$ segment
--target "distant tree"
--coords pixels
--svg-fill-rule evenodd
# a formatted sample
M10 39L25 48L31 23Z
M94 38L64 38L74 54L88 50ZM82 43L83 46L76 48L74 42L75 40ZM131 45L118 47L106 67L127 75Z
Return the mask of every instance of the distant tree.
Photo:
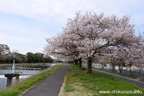
M9 49L8 45L4 44L0 44L0 63L5 63L7 58L9 58L10 52L10 47Z
M35 56L32 52L28 52L27 55L27 62L29 63L33 63L35 59Z
M24 63L22 62L34 63L45 62L45 59L42 53L35 53L29 52L25 55L20 53L16 50L14 50L11 52L9 47L7 46L9 45L4 44L0 44L0 63L12 63L14 59L16 63ZM49 57L49 61L51 62L52 61Z
M5 63L6 59L4 57L0 56L0 63Z
M7 46L9 45L4 44L0 44L0 55L3 56L1 55L5 56L3 55L9 54L10 50L11 49Z
M26 56L28 64L29 63L40 63L49 62L53 62L53 59L49 56L44 56L44 54L42 53L36 53L28 52Z
M132 72L131 68L133 65L138 66L142 65L144 62L144 45L139 45L135 47L131 47L125 50L124 50L122 54L124 59L125 59L125 65L129 67L130 67L130 74L133 75Z
M48 57L45 57L45 62L53 62L53 60L50 56L46 56Z
M42 53L35 53L34 56L35 59L34 60L35 64L36 63L44 62L44 58Z
M15 59L17 63L21 63L26 62L26 56L22 54L18 53L17 52Z

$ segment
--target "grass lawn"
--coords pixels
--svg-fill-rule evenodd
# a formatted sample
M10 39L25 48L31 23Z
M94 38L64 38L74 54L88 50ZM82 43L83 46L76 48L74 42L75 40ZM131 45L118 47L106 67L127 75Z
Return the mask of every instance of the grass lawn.
M11 87L12 88L7 88L7 89L0 92L0 96L18 96L28 89L29 88L31 87L45 78L51 74L62 66L64 64L60 64L60 65L55 66L50 69L43 72L39 74L35 75L24 81L16 85Z
M97 72L93 71L93 73L91 74L86 74L86 72L82 72L82 71L80 72L68 72L66 76L65 81L62 88L63 88L61 94L60 92L60 96L144 96L144 89L138 87L133 84L130 84L119 80L113 77ZM72 69L73 70L80 70L82 69L76 68L77 66L70 64L70 66ZM141 94L139 93L131 94L126 92L131 92L129 91L137 92L135 91L139 92L138 91L142 92ZM120 92L121 90L121 93L118 93L118 91ZM100 92L104 92L105 93L100 93ZM122 92L125 92L125 93L122 94Z
M77 66L73 64L69 64L70 68L74 71L85 71L87 69L83 67L82 69Z

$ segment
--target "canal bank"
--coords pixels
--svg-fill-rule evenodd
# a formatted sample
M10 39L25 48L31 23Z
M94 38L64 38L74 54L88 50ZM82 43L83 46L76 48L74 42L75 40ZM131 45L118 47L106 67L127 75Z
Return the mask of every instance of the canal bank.
M56 71L51 75L47 77L47 78L43 80L35 86L34 87L30 89L21 96L58 96L60 89L64 80L64 78L67 72L71 71L71 70L68 64L66 64L64 65Z
M20 83L16 85L11 87L12 88L7 88L7 90L4 90L0 92L0 96L18 96L23 93L23 92L29 88L42 80L51 74L62 66L62 64L59 64L59 65L49 68L47 69L49 70L45 70L41 73L33 76L22 82L20 82Z
M39 65L41 64L37 65L39 64L33 65L16 65L15 72L16 73L20 74L19 75L19 81L21 82L34 75L37 74L41 73L42 71L50 67L51 66L53 66L57 64L55 63L56 64L50 63L52 64L43 64ZM7 82L7 78L3 75L7 74L12 73L12 67L8 66L2 66L4 67L0 68L0 91L6 89ZM15 85L15 82L16 78L14 78L16 77L12 78L12 85Z

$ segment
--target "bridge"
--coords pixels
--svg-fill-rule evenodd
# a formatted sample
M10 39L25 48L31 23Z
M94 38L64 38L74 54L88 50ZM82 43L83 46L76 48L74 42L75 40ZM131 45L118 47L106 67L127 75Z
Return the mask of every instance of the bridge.
M41 72L41 68L34 68L20 67L15 67L15 69L14 73L16 73L24 75L29 75L36 74L40 72ZM9 74L7 73L12 73L12 67L8 67L4 70L0 70L0 75Z
M15 70L36 70L34 71L38 70L36 71L41 71L41 68L34 68L22 67L15 67ZM7 67L6 70L12 70L12 67Z

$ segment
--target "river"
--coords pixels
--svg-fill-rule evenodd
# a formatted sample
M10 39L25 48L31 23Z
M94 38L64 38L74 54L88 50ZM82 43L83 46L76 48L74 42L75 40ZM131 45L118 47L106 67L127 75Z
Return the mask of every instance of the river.
M39 68L42 70L15 70L15 72L20 73L19 81L21 82L22 81L34 75L34 74L38 74L39 73L43 70L49 67L49 66L53 66L57 64L45 64L43 65L39 65L33 66L35 65L31 66L30 65L28 66L22 66L20 67L29 68ZM11 70L6 70L6 67L4 67L0 69L0 91L6 89L7 79L4 75L4 74L9 73L11 73ZM15 79L14 77L12 80L12 85L14 85Z

